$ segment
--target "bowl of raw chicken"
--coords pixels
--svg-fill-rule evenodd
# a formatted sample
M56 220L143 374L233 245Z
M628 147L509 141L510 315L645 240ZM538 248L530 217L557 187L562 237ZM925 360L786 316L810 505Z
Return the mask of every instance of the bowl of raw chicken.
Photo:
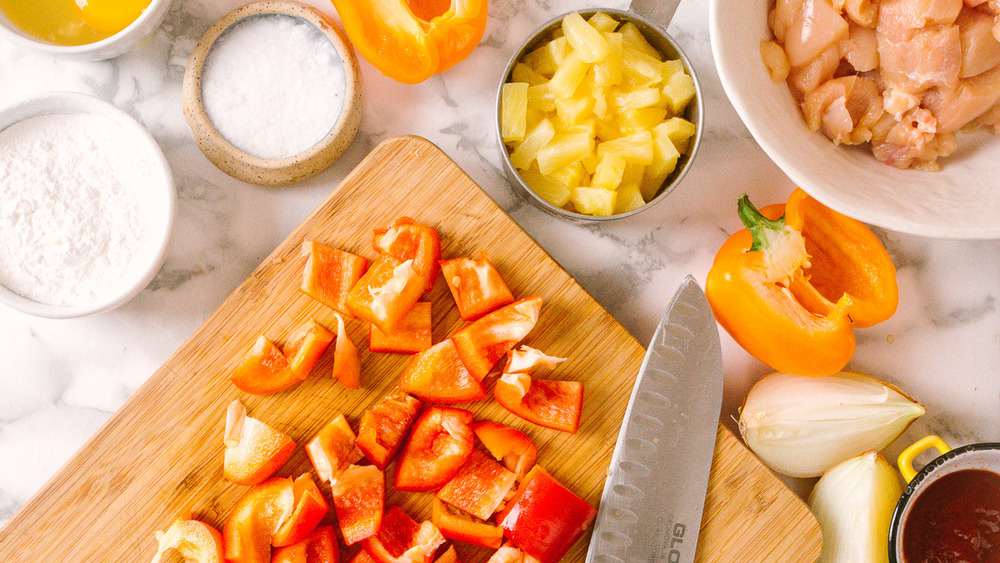
M1000 0L712 0L710 20L713 52L725 92L756 141L790 179L826 205L858 220L892 230L937 238L966 239L1000 239L1000 14Z

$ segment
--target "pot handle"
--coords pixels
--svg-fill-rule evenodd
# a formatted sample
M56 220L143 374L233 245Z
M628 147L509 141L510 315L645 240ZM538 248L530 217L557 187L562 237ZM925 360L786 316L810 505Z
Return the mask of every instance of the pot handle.
M933 447L941 454L943 455L951 451L951 447L939 437L935 435L929 435L917 441L907 448L899 455L897 463L900 471L907 483L911 481L916 475L917 471L913 467L913 462L916 456L925 451Z

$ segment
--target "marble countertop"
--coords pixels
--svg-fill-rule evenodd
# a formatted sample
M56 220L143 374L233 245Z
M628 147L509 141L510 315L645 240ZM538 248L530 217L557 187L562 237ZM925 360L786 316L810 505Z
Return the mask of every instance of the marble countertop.
M726 99L713 64L708 29L708 1L683 1L669 30L689 55L703 85L706 113L703 149L685 181L665 202L635 217L599 226L579 226L553 219L520 200L502 174L491 119L500 73L515 49L537 25L582 3L565 0L492 0L486 36L470 58L443 74L413 87L388 80L362 60L365 114L361 133L339 162L321 175L289 188L263 188L244 184L221 173L197 150L181 113L181 79L197 40L213 21L244 2L237 0L175 0L161 28L132 53L104 63L71 63L28 52L0 40L0 107L45 90L70 90L94 94L121 107L145 125L163 148L176 176L180 211L165 265L143 293L115 311L77 320L44 320L0 307L0 340L6 353L0 372L0 524L6 522L115 411L258 264L340 181L378 142L403 133L424 136L442 148L639 340L646 343L675 288L687 273L703 282L716 250L730 233L741 227L735 212L736 195L746 191L757 204L784 201L794 186L757 146ZM897 266L901 305L892 320L859 332L857 352L848 367L894 383L926 405L927 413L887 450L892 456L923 433L938 433L953 445L1000 439L1000 242L932 240L876 229ZM722 333L726 383L722 418L729 424L751 383L769 371ZM308 1L333 17L334 11L326 0ZM808 490L809 482L790 482L800 493ZM606 6L622 8L626 2L615 0Z

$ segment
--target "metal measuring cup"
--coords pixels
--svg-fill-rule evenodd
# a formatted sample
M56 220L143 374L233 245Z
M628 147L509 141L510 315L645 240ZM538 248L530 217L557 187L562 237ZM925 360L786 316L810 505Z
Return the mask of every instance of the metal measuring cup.
M507 64L498 87L496 109L496 134L502 154L503 167L507 176L519 189L523 197L541 209L553 215L576 222L605 221L629 217L649 208L661 201L676 188L686 174L700 146L703 129L703 104L700 84L689 59L673 39L667 34L666 29L675 12L680 0L633 0L627 10L591 8L567 12L550 20L531 33ZM561 23L564 16L574 12L580 13L585 19L598 12L609 14L622 23L632 22L655 49L669 59L679 59L694 83L695 96L686 108L683 117L696 125L696 131L689 144L689 150L679 158L676 168L666 179L654 198L641 207L626 213L598 216L585 215L557 207L546 201L527 185L513 165L502 138L500 121L503 84L510 80L513 67L528 53L539 47Z

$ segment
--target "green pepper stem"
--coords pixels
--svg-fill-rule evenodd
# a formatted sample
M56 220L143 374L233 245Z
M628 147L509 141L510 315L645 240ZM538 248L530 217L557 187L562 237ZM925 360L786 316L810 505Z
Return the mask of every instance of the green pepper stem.
M784 215L778 219L773 220L766 217L752 204L746 194L742 194L738 200L738 214L742 222L752 234L753 244L748 251L766 251L776 239L784 236L785 228L785 220Z

